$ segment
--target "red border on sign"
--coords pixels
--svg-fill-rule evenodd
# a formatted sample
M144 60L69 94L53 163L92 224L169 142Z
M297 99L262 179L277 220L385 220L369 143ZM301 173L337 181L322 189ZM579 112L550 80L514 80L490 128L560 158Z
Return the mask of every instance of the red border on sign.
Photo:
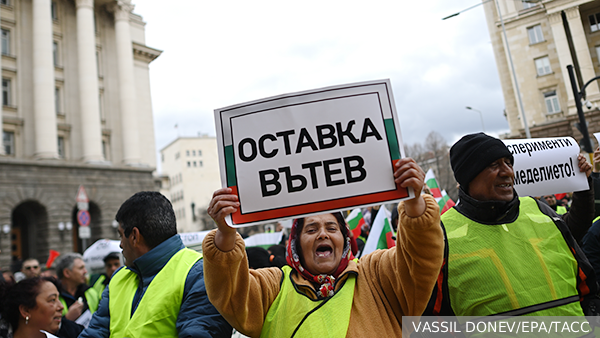
M239 207L237 212L231 214L232 220L234 225L242 225L248 223L266 221L298 215L325 212L329 210L343 209L347 209L362 205L382 203L392 200L396 200L405 198L409 196L407 189L400 187L396 183L396 190L338 199L329 201L325 201L306 204L264 211L242 214ZM237 186L230 186L234 194L239 196ZM393 161L394 165L398 160Z

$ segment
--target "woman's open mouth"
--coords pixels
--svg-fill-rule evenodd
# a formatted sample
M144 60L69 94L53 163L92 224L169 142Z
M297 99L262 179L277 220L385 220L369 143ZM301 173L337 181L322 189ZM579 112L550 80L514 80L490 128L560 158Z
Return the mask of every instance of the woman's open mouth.
M333 248L330 245L326 244L321 244L317 247L316 252L316 256L319 257L326 257L330 256L333 252Z

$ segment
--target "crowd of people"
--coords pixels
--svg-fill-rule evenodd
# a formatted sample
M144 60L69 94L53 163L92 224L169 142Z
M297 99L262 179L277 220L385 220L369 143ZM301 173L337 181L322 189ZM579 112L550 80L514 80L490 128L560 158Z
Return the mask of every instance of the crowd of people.
M519 196L514 188L514 157L501 140L482 133L465 135L451 147L449 155L453 172L459 187L459 203L442 215L435 199L425 192L425 172L410 158L399 159L394 166L394 179L398 187L414 189L415 197L399 203L392 214L397 246L355 258L368 233L368 226L355 239L340 211L295 219L285 244L267 248L246 248L241 235L224 220L241 207L238 198L230 188L219 189L213 195L207 210L217 226L203 241L203 254L186 248L177 232L173 207L166 197L157 192L139 192L124 202L116 215L122 253L111 252L104 259L106 272L89 280L83 257L75 253L62 254L53 265L53 270L42 271L38 259L26 259L12 281L0 283L0 337L43 337L50 334L60 337L230 337L234 331L250 337L351 337L402 336L402 316L581 316L599 314L598 281L600 269L600 217L595 219L594 187L600 177L600 148L594 154L594 168L583 155L578 157L578 169L587 176L590 189L571 193L566 201L553 195L535 197Z

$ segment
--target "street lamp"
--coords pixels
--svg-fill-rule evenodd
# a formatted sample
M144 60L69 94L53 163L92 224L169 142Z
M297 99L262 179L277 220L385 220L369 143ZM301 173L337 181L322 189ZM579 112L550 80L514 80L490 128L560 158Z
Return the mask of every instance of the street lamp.
M469 110L475 111L479 113L480 115L482 127L483 132L485 132L485 130L483 118L482 112L469 106L464 107Z
M523 121L524 128L527 138L531 138L530 131L527 122L524 110L517 78L509 46L504 23L498 1L494 0L498 13L501 24L504 39L504 43L508 56L509 61L509 65L511 69L516 92L517 99L521 113L521 117ZM464 10L451 15L447 16L442 19L443 20L456 16L465 11L493 0L486 0L474 6L472 6ZM538 0L530 0L524 2L533 3L538 2Z
M575 102L579 119L579 123L576 124L577 129L582 133L583 137L581 144L584 151L590 154L594 152L592 147L588 129L583 110L581 100L586 98L585 91L586 87L594 81L600 79L600 76L597 76L590 80L582 87L581 91L577 91L577 85L572 65L568 65L567 68L569 75Z

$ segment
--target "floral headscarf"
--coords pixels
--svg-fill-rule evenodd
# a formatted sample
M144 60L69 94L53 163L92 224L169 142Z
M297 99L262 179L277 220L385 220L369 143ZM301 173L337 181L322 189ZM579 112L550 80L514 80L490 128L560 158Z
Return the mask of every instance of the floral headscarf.
M300 235L298 227L299 219L295 219L293 222L287 247L286 257L287 263L306 279L320 285L317 291L317 296L320 298L326 298L334 295L334 282L341 272L345 270L348 264L349 260L354 259L350 247L349 229L347 224L345 221L341 225L339 220L343 220L341 213L338 213L339 215L334 214L339 225L344 238L344 245L342 257L338 267L333 275L321 274L316 276L312 274L302 266L298 253L299 239Z

